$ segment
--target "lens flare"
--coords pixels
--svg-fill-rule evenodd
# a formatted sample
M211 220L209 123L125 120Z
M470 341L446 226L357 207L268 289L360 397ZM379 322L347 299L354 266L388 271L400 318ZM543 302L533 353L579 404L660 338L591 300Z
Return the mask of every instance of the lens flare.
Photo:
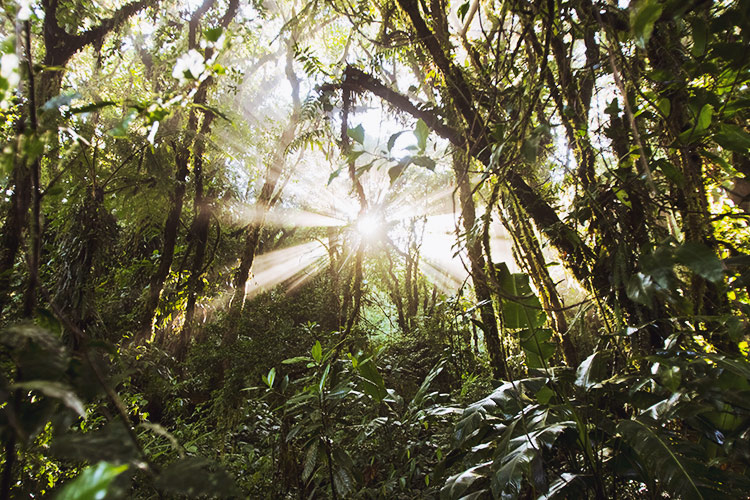
M385 222L379 214L375 213L367 213L360 216L357 220L355 225L357 232L363 240L371 242L376 240L383 235L385 227Z

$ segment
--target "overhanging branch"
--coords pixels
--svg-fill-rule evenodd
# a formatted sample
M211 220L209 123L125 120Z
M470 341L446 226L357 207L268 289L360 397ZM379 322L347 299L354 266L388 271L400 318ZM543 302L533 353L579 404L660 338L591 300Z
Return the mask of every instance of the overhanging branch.
M458 148L470 151L473 156L488 168L492 166L490 145L486 142L486 134L481 134L477 137L467 135L445 124L439 114L432 110L419 108L405 96L389 88L372 76L352 66L347 66L340 84L328 84L321 87L324 92L340 89L360 93L370 92L402 111L424 121L432 130ZM526 181L521 175L510 169L503 173L503 178L508 188L513 191L524 209L559 252L577 279L586 282L590 273L587 268L586 261L593 253L583 242L577 232L560 219L557 213Z

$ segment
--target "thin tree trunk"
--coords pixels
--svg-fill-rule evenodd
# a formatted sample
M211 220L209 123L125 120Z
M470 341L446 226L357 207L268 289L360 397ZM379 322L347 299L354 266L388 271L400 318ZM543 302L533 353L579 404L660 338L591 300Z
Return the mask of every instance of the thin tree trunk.
M700 143L697 139L682 141L678 138L682 131L695 127L688 111L689 96L687 90L687 81L679 85L671 82L660 85L661 95L669 99L671 111L665 122L668 142L688 142L677 149L678 154L676 163L680 168L684 182L675 191L677 208L680 215L685 242L698 242L714 250L716 243L712 236L712 228L708 208L708 201L703 180L703 162L700 153ZM649 59L655 69L665 71L679 79L684 73L681 67L683 60L682 42L673 28L664 22L656 25L647 47ZM690 283L690 297L694 305L694 314L703 315L717 315L727 310L728 304L726 295L721 292L716 285L694 274ZM665 146L673 147L674 143Z
M149 340L159 300L165 281L169 274L174 257L175 250L180 220L182 213L189 165L188 152L187 148L173 143L173 148L175 152L175 161L177 168L175 175L175 187L170 199L170 208L165 221L163 232L163 244L158 266L151 278L149 286L149 293L145 305L141 327L143 332L139 340L141 341Z
M341 316L340 289L339 264L340 253L338 237L338 229L334 227L327 227L328 242L329 264L328 270L329 274L330 290L329 302L330 320L326 326L330 331L337 330L341 327Z
M189 334L195 303L195 284L201 274L202 262L205 256L205 245L207 236L201 238L202 234L207 234L210 215L204 208L202 167L203 163L204 140L210 130L213 114L198 111L198 108L206 103L208 91L215 81L210 77L201 82L193 98L195 106L190 112L186 129L186 136L180 145L173 144L177 169L175 176L175 187L170 200L170 207L164 227L163 238L164 243L159 265L151 279L148 297L146 301L142 329L146 336L150 336L161 293L172 266L183 207L191 153L198 178L196 178L196 212L201 224L194 223L196 242L196 251L189 283L189 292L188 305L190 322L186 321L188 332L182 332L180 346L187 341L183 338ZM189 22L188 47L195 50L198 46L197 36L201 20L214 4L216 0L205 0L192 15ZM226 29L236 14L239 0L231 0L224 15L219 22L221 28ZM206 59L212 58L213 49L209 47L205 52ZM198 135L201 113L203 118Z
M354 278L353 290L352 294L353 298L353 305L351 313L347 321L345 332L345 336L350 333L360 314L363 289L362 291L363 279L363 265L364 251L363 244L360 244L356 253L355 259Z
M354 280L352 293L353 301L353 305L351 313L348 318L344 334L347 337L359 317L360 311L362 294L363 272L362 268L364 248L364 243L360 241L357 247L355 259ZM346 156L350 151L350 142L348 134L348 118L351 102L351 94L348 89L343 89L343 100L341 134L341 142L342 150ZM367 213L368 205L364 189L355 171L355 163L354 159L348 158L348 172L350 180L357 195L360 205L359 217L363 216Z
M468 171L468 159L459 152L454 152L453 159L453 166L459 190L459 195L463 227L467 240L466 244L472 280L477 301L482 304L479 308L486 343L494 376L498 378L509 378L505 351L502 345L499 333L494 305L486 271L481 239L475 232L476 212Z
M519 262L526 270L539 293L544 311L550 319L551 325L562 351L565 360L569 366L576 367L579 363L577 352L568 333L568 325L563 310L563 306L553 281L546 266L546 262L540 244L528 219L515 199L507 199L503 205L508 209L511 221L506 221L503 216L504 223L511 234L519 254L523 262Z
M194 207L197 212L191 228L191 236L195 247L195 251L186 287L188 296L186 304L184 325L181 332L176 354L179 360L183 358L191 337L197 297L203 290L202 276L204 271L204 263L207 245L211 214L209 205L204 192L204 175L203 171L205 146L206 137L209 132L213 118L213 114L207 114L204 118L199 137L196 142L193 155L193 168L195 183Z
M409 327L404 312L403 302L400 291L399 282L395 272L393 259L390 252L386 252L388 260L388 274L391 280L388 284L389 284L391 299L395 305L397 310L397 322L403 333L409 333Z
M32 183L28 165L25 158L16 155L15 164L12 174L13 186L7 213L0 237L0 242L3 246L0 250L0 311L1 313L7 300L13 271L17 257L23 238L23 232L27 225L28 211L31 204Z
M244 307L247 281L256 255L262 229L265 223L266 214L278 200L277 185L284 169L287 149L295 137L300 118L301 106L299 95L299 81L293 70L295 34L287 42L286 75L292 89L293 110L288 123L282 133L277 145L276 151L268 167L264 183L256 202L257 219L250 224L247 231L240 264L235 273L233 281L234 292L230 307L230 315L238 316ZM235 342L237 334L234 328L225 337L225 342Z

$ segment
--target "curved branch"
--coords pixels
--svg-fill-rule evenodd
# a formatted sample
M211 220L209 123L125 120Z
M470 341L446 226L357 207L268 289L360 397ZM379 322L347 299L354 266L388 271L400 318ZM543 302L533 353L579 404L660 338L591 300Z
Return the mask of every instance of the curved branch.
M432 130L458 148L469 150L475 158L488 167L492 166L491 149L484 133L477 135L465 135L444 123L441 117L435 111L419 108L406 97L387 87L375 78L352 66L347 66L340 86L326 85L320 89L330 91L337 87L345 90L359 92L369 92L379 97L398 109L424 121ZM585 245L576 231L559 218L557 213L526 181L522 176L509 168L504 174L504 179L508 186L515 194L526 212L530 215L541 231L545 234L567 262L577 279L585 283L590 274L585 264L588 257L593 255L592 250Z

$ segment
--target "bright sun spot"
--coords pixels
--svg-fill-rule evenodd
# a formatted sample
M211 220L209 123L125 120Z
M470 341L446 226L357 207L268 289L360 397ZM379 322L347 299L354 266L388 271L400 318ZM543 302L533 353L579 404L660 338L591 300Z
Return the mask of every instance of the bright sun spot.
M379 214L369 213L359 217L356 223L356 228L357 232L364 240L371 241L375 240L380 235L384 225L382 218Z

